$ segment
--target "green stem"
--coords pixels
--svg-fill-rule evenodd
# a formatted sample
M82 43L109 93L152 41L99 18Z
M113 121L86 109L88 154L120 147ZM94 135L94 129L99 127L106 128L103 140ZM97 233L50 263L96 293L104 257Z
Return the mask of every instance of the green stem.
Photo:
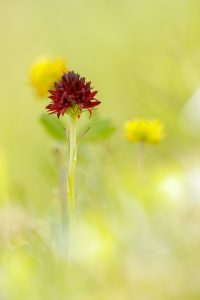
M76 127L76 116L72 115L70 115L69 128L69 150L70 154L68 170L67 190L68 201L69 209L69 218L73 220L75 205L75 174L77 155L77 146Z
M139 179L143 184L144 178L144 152L145 146L144 142L140 142L138 145L137 161L138 167L138 173Z

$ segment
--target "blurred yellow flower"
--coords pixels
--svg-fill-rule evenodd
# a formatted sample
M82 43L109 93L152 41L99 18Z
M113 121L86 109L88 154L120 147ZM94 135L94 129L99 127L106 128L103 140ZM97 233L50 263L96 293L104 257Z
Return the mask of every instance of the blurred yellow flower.
M131 142L135 143L142 142L151 144L155 144L160 142L164 137L164 126L160 120L154 119L150 120L146 119L135 119L133 120L127 121L124 125L125 136L128 141Z
M68 71L65 60L61 58L42 58L38 60L32 65L30 72L30 78L31 84L39 97L44 97L48 95L48 91L49 89L53 89L54 85L54 83L60 79L64 72Z

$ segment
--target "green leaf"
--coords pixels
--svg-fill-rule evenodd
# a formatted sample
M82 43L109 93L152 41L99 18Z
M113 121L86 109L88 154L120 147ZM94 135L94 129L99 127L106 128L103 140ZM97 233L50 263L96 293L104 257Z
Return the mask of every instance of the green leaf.
M93 119L90 125L90 129L89 129L84 138L84 141L87 142L96 142L108 139L114 132L116 129L111 120L107 119L103 119L97 118L95 119Z
M40 121L43 126L46 130L50 136L57 140L61 141L66 140L65 127L62 121L54 116L46 114L44 114L40 117Z

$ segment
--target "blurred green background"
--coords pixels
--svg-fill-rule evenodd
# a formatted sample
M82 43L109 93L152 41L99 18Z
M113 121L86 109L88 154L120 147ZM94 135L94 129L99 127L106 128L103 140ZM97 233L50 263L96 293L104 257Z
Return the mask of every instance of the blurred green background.
M0 64L0 244L0 300L52 300L56 299L85 300L165 300L200 300L200 90L200 2L196 0L134 0L92 1L0 0L0 25L1 31ZM71 249L71 266L66 266L66 257L61 240L59 196L59 168L54 155L55 143L46 133L39 121L40 116L49 100L39 101L29 83L29 69L34 60L43 55L58 56L67 58L68 66L91 80L102 103L98 108L98 115L113 122L117 130L109 139L81 144L79 150L77 177L77 217ZM123 123L133 117L159 118L165 123L166 139L158 145L146 146L142 178L138 170L137 157L138 147L127 142L123 135ZM90 123L86 116L80 122Z

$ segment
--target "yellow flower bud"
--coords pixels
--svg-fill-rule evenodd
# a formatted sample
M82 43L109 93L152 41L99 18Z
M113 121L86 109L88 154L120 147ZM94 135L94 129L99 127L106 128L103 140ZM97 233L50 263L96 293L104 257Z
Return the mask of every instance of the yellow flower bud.
M67 71L66 62L61 58L42 58L38 60L32 65L30 72L30 80L31 84L35 90L37 95L42 98L48 95L48 90L53 89L54 87L54 83L59 80L63 73Z
M156 119L152 120L144 119L134 119L136 120L127 121L124 125L125 138L130 142L134 143L145 142L143 143L155 144L160 142L164 137L164 126L160 120L156 120Z

